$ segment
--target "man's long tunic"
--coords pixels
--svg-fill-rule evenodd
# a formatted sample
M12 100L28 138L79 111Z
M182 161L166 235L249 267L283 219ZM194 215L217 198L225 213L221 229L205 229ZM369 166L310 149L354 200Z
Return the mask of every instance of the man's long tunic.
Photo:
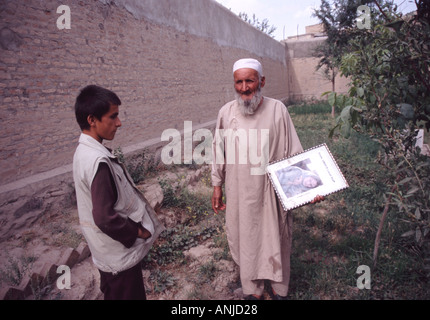
M263 102L254 114L249 116L243 116L236 101L230 102L223 106L219 112L213 149L212 182L214 186L221 186L225 183L226 207L226 229L228 241L233 259L239 265L241 278L249 280L268 279L273 281L286 283L288 287L290 265L289 260L291 248L291 220L287 213L282 208L268 177L264 172L264 167L269 163L303 151L302 147L287 109L282 102L264 96ZM255 294L244 286L242 281L244 294ZM236 133L236 144L232 145L230 137ZM260 155L260 163L255 162ZM231 156L234 149L235 157ZM224 159L220 156L223 152Z

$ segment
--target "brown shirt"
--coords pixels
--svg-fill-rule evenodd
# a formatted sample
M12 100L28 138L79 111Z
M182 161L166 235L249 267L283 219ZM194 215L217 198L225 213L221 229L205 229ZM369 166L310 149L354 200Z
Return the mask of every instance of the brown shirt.
M100 163L99 167L91 185L91 192L93 207L93 215L94 221L98 228L113 239L122 243L126 248L130 248L136 240L138 233L138 224L128 218L125 218L116 213L113 209L118 197L116 187L108 165L104 163Z

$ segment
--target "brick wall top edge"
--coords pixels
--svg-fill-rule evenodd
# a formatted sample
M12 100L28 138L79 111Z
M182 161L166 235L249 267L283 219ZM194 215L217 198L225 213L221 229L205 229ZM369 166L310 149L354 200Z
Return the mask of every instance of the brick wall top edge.
M267 57L285 64L285 49L284 44L274 39L245 22L229 10L213 0L98 0L102 3L106 5L114 4L125 9L129 12L137 19L147 19L153 22L175 28L179 31L189 33L197 36L210 38L219 45L243 49L262 57Z

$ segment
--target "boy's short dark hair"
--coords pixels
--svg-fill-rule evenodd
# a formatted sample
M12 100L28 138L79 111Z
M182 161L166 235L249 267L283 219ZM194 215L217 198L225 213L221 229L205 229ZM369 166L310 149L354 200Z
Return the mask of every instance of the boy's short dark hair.
M96 119L101 120L103 115L109 112L111 105L121 105L121 101L117 95L113 92L107 89L94 85L89 85L82 89L76 100L75 105L75 111L76 119L81 129L82 130L91 128L87 120L89 115L93 115Z

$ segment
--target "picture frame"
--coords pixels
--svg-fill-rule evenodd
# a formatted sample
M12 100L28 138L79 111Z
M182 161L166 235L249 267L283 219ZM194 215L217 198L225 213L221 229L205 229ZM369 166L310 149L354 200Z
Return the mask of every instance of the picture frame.
M326 144L322 144L298 154L271 163L267 166L266 171L270 179L272 185L283 207L287 211L302 206L311 202L317 195L324 196L340 191L349 187L348 183L345 178Z

